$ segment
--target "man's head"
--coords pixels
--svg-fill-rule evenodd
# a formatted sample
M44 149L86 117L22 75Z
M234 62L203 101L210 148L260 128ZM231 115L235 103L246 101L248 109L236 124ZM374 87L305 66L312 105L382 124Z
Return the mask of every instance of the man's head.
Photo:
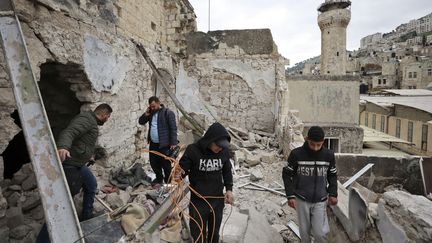
M228 149L230 144L227 138L222 138L218 140L209 144L209 149L214 153L218 153L222 151L224 149Z
M309 130L307 135L306 140L310 149L315 152L319 151L321 149L324 142L324 138L325 136L324 132L322 128L318 126L312 126Z
M98 125L102 126L110 117L111 114L113 110L112 109L108 104L104 103L99 105L95 108L94 112L96 115L98 121Z
M150 110L151 112L155 112L159 110L161 106L159 98L155 96L151 96L153 97L150 97L148 101Z

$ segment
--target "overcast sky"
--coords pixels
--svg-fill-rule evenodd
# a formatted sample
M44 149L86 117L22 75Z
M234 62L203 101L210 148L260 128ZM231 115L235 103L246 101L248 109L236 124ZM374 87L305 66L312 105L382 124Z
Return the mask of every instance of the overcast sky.
M237 29L266 28L271 29L272 35L280 53L290 60L291 65L311 57L320 55L320 30L317 24L317 7L325 0L211 0L211 13L210 30ZM386 33L394 29L400 24L405 23L412 19L418 18L432 12L432 0L351 0L352 4L351 10L352 14L347 33L347 50L359 49L361 37L378 32ZM198 31L208 32L208 8L209 0L189 0L193 6L197 15Z

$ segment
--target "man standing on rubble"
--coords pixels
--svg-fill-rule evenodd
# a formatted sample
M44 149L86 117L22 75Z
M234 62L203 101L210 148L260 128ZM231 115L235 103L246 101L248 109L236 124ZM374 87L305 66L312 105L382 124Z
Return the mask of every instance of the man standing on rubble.
M323 147L325 134L322 128L318 126L312 126L309 130L304 145L291 151L288 160L288 166L284 167L282 174L283 179L289 206L293 208L297 211L301 239L303 243L307 243L311 242L311 232L316 243L327 242L327 235L329 232L329 228L326 210L327 200L329 205L336 205L338 201L337 198L337 172L334 153L330 150Z
M168 156L170 150L174 149L178 143L177 138L177 129L175 116L174 112L165 107L160 102L159 97L153 96L148 99L149 106L144 114L139 119L139 124L144 125L149 121L149 127L147 139L150 144L150 150L159 152ZM155 154L150 153L150 164L152 169L156 175L156 177L152 183L153 185L158 184L162 184L163 180L167 184L171 171L171 162ZM162 173L163 169L164 176Z
M98 126L102 126L109 118L112 112L112 108L107 104L102 104L97 106L93 112L83 112L76 116L65 129L61 132L57 141L58 154L62 162L67 178L68 169L69 168L73 169L77 168L81 177L84 195L83 196L83 205L82 220L86 220L93 217L93 204L97 189L97 182L95 177L91 171L85 164L93 160L95 150L96 142L99 132ZM69 185L74 182L68 181Z
M203 137L195 143L188 146L183 156L180 161L180 170L176 175L175 179L178 180L183 176L189 175L191 193L191 197L189 206L190 222L190 229L194 242L200 242L219 243L219 230L221 225L224 207L224 203L233 204L234 198L232 191L233 184L232 167L229 158L229 147L230 137L226 129L219 123L214 123L208 129ZM226 192L224 196L223 192L225 186Z

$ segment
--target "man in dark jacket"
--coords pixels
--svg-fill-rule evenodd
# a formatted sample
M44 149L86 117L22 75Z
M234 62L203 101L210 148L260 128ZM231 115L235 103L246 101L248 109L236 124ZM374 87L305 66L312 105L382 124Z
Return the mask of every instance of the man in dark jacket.
M86 165L86 163L93 160L94 153L99 130L98 126L102 126L109 118L112 112L112 108L107 104L101 104L95 108L94 112L83 112L76 116L65 129L61 132L57 141L57 145L59 156L63 164L64 169L67 178L70 178L67 173L74 170L74 169L79 170L83 185L83 208L82 219L85 220L93 217L93 203L97 188L97 184L96 179L89 168ZM73 184L73 182L69 181L69 185Z
M168 154L170 149L174 149L177 144L177 129L175 115L172 111L162 105L158 97L153 96L148 99L149 106L145 113L139 118L139 124L144 125L149 121L149 127L147 139L150 144L150 150L159 152L166 155ZM160 184L164 181L167 184L171 171L171 162L157 155L150 153L150 164L156 176L156 177L152 184ZM164 176L162 173L163 169Z
M223 213L224 203L233 204L234 198L232 191L233 183L231 162L229 160L229 148L230 136L224 127L218 123L214 123L209 128L203 137L197 142L188 146L183 156L180 161L180 165L182 169L183 176L189 175L191 191L191 196L189 208L191 234L195 242L204 242L219 243L219 230L221 225ZM224 186L226 191L225 196L223 193ZM206 200L210 203L211 207L207 204ZM199 234L202 228L202 235Z
M283 179L289 206L297 210L301 238L303 243L307 243L311 242L311 234L312 232L316 243L327 242L327 235L329 231L329 227L326 212L327 200L330 205L337 205L337 171L335 161L334 153L328 149L323 147L325 134L322 128L317 126L313 126L309 129L306 141L303 146L292 150L288 159L288 166L284 167L282 175Z

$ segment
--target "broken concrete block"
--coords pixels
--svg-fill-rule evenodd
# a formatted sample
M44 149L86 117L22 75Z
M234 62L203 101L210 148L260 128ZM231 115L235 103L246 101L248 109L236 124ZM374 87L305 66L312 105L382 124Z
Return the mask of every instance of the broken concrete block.
M36 178L34 174L30 174L22 183L22 185L21 185L23 190L27 191L35 189L37 187L37 183Z
M369 203L368 206L368 212L370 216L374 219L378 219L378 204L376 203Z
M261 170L257 168L255 168L250 171L250 180L255 182L256 181L262 180L264 177L264 176Z
M11 191L21 191L22 189L23 188L19 185L11 185L7 188Z
M384 207L385 201L381 199L378 205L378 218L379 218L377 223L379 232L384 243L404 243L408 240L405 232L401 226L397 224L394 220L390 215L390 213L386 212L385 205Z
M382 231L390 227L394 232L391 237L400 236L402 240L404 235L411 241L416 242L432 242L432 202L423 196L415 195L402 191L395 190L397 191L390 191L383 194L383 198L379 201L378 213L379 217L378 224L380 232L384 240L384 234L387 238L387 233Z
M29 175L24 173L21 169L20 171L16 172L13 177L11 181L13 185L14 184L17 185L21 185L22 183Z
M125 205L128 201L130 197L130 194L125 191L121 190L120 190L116 193L112 193L107 195L105 199L108 205L114 209Z
M14 191L7 199L7 204L8 202L9 207L16 207L18 203L19 202L21 197L21 193Z
M267 163L272 163L276 161L277 161L276 155L275 153L263 151L263 152L260 153L261 157L261 161Z
M24 217L22 211L20 207L12 207L8 209L6 213L7 225L9 228L10 229L14 229L14 228L24 224Z
M253 154L249 156L247 156L245 163L250 167L255 166L259 164L260 164L261 160L260 156L259 155L255 155Z
M10 231L8 227L1 227L0 230L0 240L1 238L3 242L9 242L9 231Z
M224 242L227 243L233 243L242 242L243 237L246 231L246 229L248 222L248 215L238 212L237 209L233 208L233 212L232 212L230 217L226 223L225 227L222 232L222 226L220 230L221 239L223 235L223 238ZM228 217L229 207L228 210L224 210L224 217Z
M331 207L332 211L336 216L341 223L347 233L349 237L352 241L358 241L364 238L364 234L366 229L367 223L367 205L366 201L362 198L357 189L353 188L349 191L344 188L338 180L338 204Z
M248 136L249 142L254 143L258 142L256 141L256 137L254 133L250 132L249 131Z
M7 200L3 197L2 198L0 193L0 219L4 217L6 215L6 211L8 206L8 204Z
M178 139L182 145L183 144L188 145L194 143L195 141L195 136L192 131L193 130L186 130L188 131L184 132L179 131L178 138Z
M357 182L354 182L352 185L352 187L356 188L365 200L369 203L377 203L378 201L378 195L374 192L363 186Z
M22 203L22 208L24 212L28 211L36 207L41 204L40 195L38 192L39 191L32 191L30 192L25 192L23 197L21 197Z
M263 215L254 209L249 207L248 211L249 219L247 224L247 228L244 237L244 242L256 242L277 243L282 243L283 240L279 233L270 225L264 215Z
M26 225L21 225L19 226L14 228L10 230L10 236L11 238L20 240L24 238L32 229L30 226Z
M288 230L288 227L284 225L280 224L274 224L271 226L275 229L276 229L277 232L281 233L283 231Z

